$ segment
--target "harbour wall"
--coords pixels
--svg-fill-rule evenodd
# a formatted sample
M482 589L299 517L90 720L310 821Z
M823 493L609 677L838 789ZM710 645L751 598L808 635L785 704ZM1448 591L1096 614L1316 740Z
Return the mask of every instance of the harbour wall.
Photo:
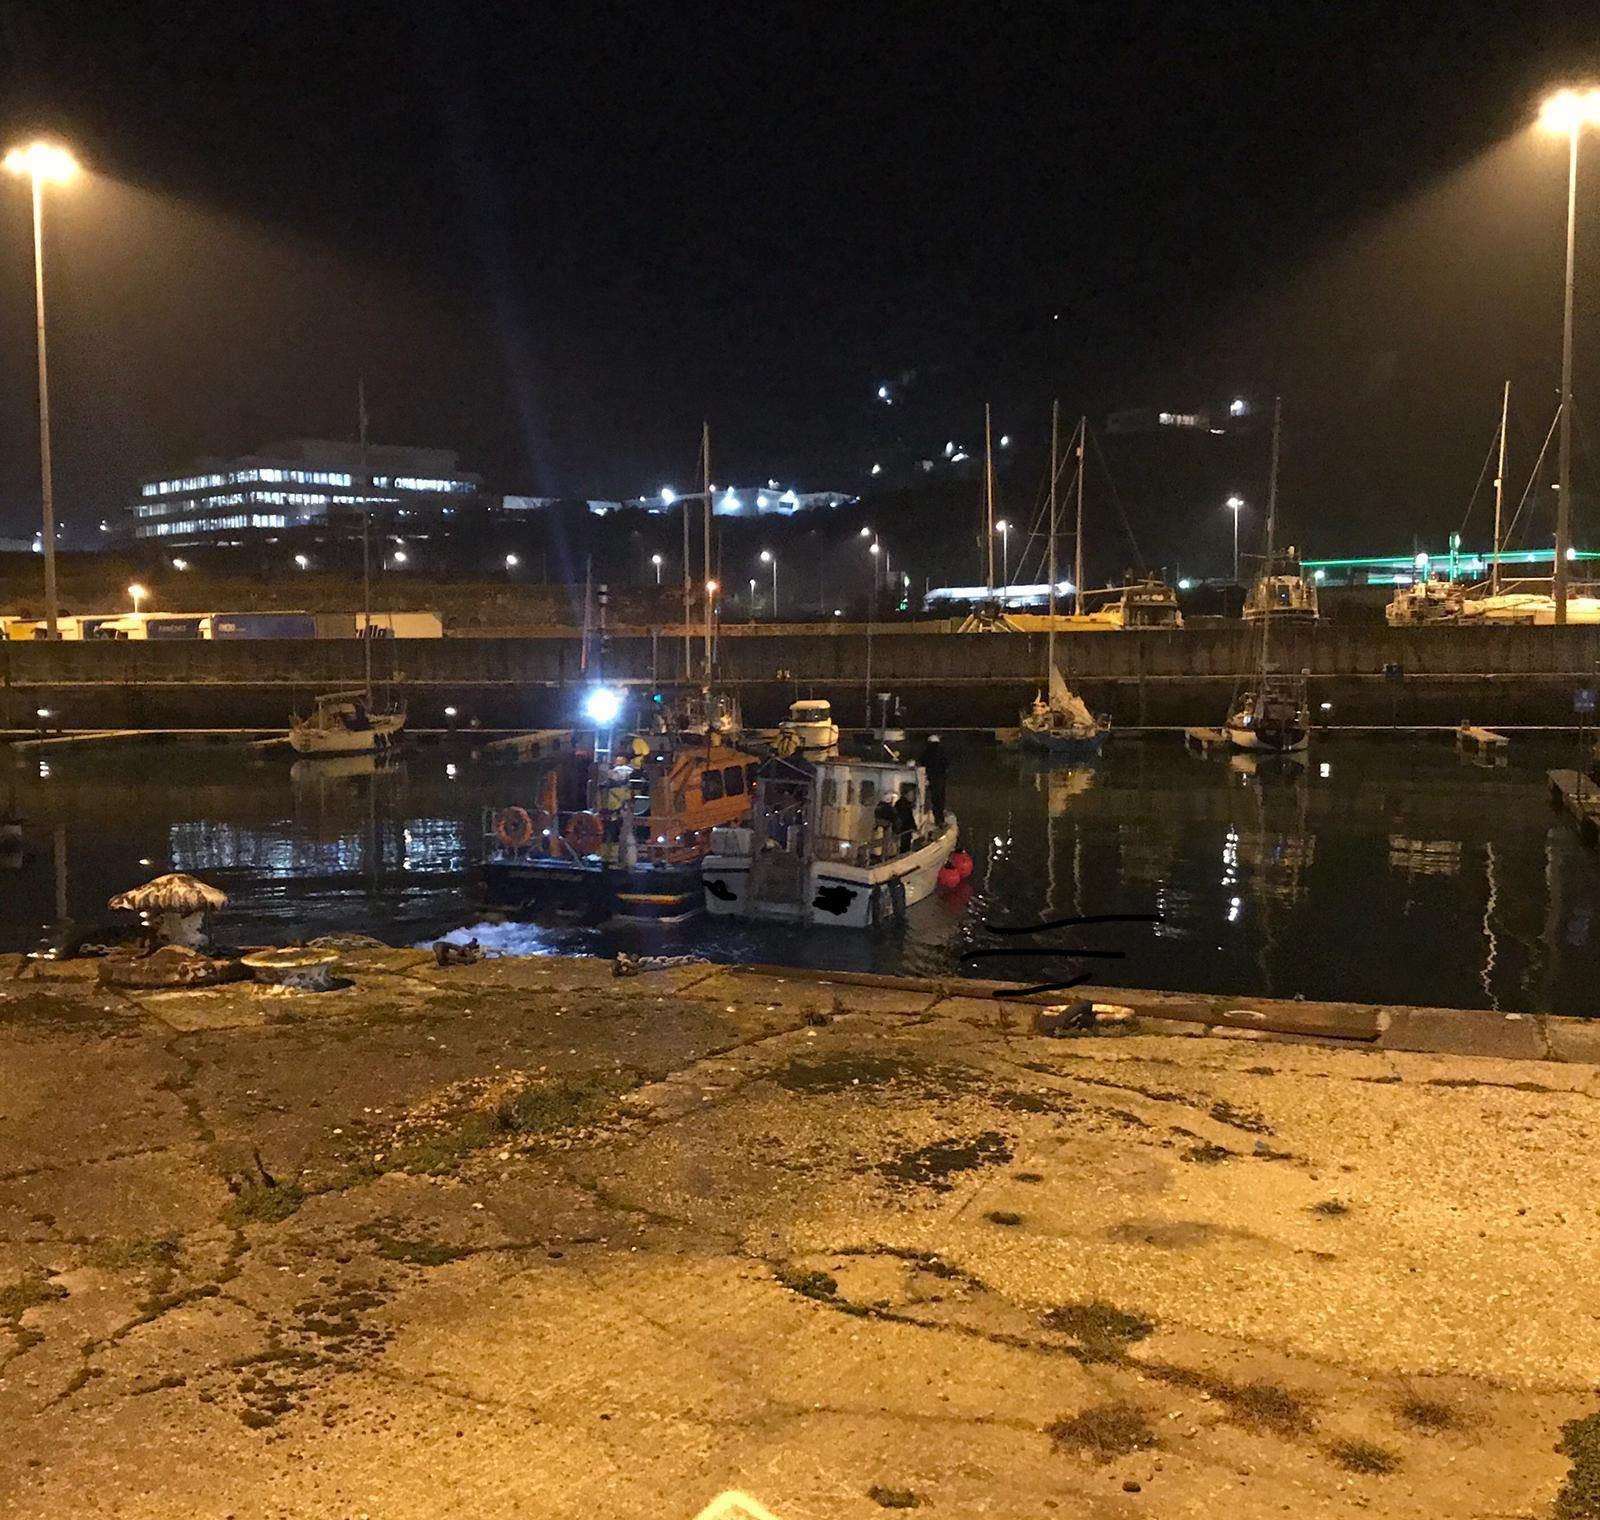
M1443 724L1574 725L1574 692L1600 685L1600 628L1378 628L1326 625L1274 631L1274 667L1307 674L1317 718L1333 725ZM200 642L0 643L0 730L34 729L38 708L49 709L51 728L284 727L287 713L318 692L361 685L363 646L355 640ZM725 633L718 643L719 682L739 692L748 721L773 723L797 695L827 697L846 725L865 722L867 692L896 692L910 726L977 727L1009 724L1042 683L1044 635L931 633L901 624L814 632ZM600 674L574 635L552 632L546 636L403 640L373 648L377 677L395 677L418 726L444 726L449 705L463 726L475 719L487 727L562 726L575 718L573 689ZM1058 635L1057 662L1086 701L1122 727L1214 724L1258 657L1259 635L1239 624L1172 632ZM682 679L684 640L665 630L656 640L635 634L606 641L601 667L606 680L648 683L654 666L663 681ZM692 652L697 671L704 644L696 638Z

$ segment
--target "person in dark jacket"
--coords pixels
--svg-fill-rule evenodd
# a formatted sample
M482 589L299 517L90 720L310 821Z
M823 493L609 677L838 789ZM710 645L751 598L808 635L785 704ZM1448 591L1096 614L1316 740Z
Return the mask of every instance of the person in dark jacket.
M907 782L901 786L899 795L893 806L893 824L897 839L899 853L904 854L910 851L915 833L916 825L915 787Z
M933 734L927 741L919 760L927 778L929 805L938 827L942 830L945 825L945 802L948 761L938 734Z

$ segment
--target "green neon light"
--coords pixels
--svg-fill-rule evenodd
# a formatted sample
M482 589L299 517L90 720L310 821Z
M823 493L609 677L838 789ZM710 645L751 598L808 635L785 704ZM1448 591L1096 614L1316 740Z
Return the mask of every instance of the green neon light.
M1320 569L1378 568L1398 571L1415 569L1416 554L1363 557L1335 559L1302 559L1302 567L1313 570ZM1487 551L1456 550L1456 558L1480 561L1486 565L1498 561L1502 564L1554 563L1554 549L1544 550L1504 551L1497 556ZM1575 561L1600 561L1600 551L1575 550L1573 557ZM1444 553L1439 555L1429 555L1429 564L1449 561L1450 554Z

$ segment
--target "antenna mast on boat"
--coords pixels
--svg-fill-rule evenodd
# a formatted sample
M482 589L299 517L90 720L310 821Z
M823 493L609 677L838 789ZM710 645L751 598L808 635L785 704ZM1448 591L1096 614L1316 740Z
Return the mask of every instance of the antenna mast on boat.
M994 477L992 443L991 405L985 402L985 542L987 559L986 588L992 594L995 588L994 553L995 518L994 511Z
M1495 508L1493 542L1493 557L1491 562L1490 595L1498 596L1500 588L1500 567L1502 527L1503 492L1506 463L1508 414L1509 404L1509 379L1504 385L1499 440L1498 467L1495 482Z
M714 601L712 569L712 491L709 423L704 421L702 439L702 465L704 552L703 556L705 598L704 640L705 678L708 683L711 679L713 655L713 605Z
M368 712L373 706L372 657L372 609L370 563L370 508L371 484L368 465L368 420L363 376L358 378L358 412L359 464L362 483L367 499L363 503L362 531L364 619L362 634L364 653L365 693Z
M1268 496L1266 535L1266 555L1263 575L1266 594L1263 606L1262 625L1263 630L1261 672L1264 678L1268 670L1270 629L1273 607L1272 582L1275 545L1275 528L1279 467L1281 420L1281 397L1275 397Z
M1047 641L1047 682L1054 665L1057 567L1057 520L1058 516L1057 493L1058 455L1059 400L1052 401L1051 424L1049 511L1047 604L1048 610Z
M1075 614L1081 615L1083 610L1083 579L1084 480L1086 461L1086 433L1087 419L1084 415L1080 420L1077 455L1078 462L1076 492L1077 498L1076 530L1075 534L1074 607Z

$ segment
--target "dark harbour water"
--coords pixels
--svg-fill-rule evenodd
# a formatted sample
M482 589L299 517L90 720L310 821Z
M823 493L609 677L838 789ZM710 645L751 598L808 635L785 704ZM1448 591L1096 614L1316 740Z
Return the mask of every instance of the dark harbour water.
M952 744L950 799L977 864L969 890L920 905L904 927L877 935L706 922L658 934L517 926L479 933L506 950L606 953L617 947L844 969L1045 978L1060 964L1036 957L972 966L961 952L1001 944L982 927L1078 913L1158 913L1159 925L1099 929L1081 942L1127 954L1092 966L1096 980L1140 987L1586 1014L1600 1010L1600 859L1546 802L1545 769L1574 762L1572 741L1515 739L1509 764L1489 769L1459 757L1447 739L1332 739L1316 741L1304 766L1191 756L1174 739L1114 740L1095 768L1051 770L978 741ZM26 856L16 870L0 855L0 950L29 949L63 905L79 921L104 921L108 896L166 870L186 870L224 887L233 901L216 926L222 941L250 942L353 929L405 944L473 923L472 872L480 851L480 808L527 799L526 774L476 765L467 750L417 749L380 773L210 746L59 750L42 758L0 756L0 813L12 790L25 823Z

